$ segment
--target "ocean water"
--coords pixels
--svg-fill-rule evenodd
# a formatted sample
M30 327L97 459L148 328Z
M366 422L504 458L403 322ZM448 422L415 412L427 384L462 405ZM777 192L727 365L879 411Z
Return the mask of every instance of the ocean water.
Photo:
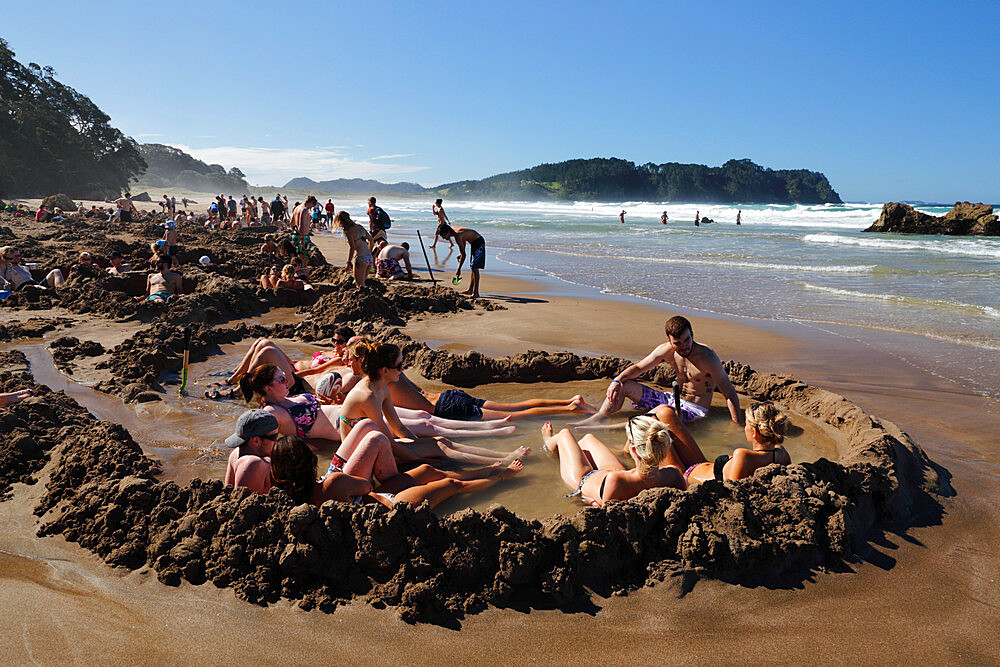
M488 268L501 269L496 260L540 271L570 283L592 287L606 294L628 295L672 305L730 315L801 322L820 329L835 329L842 324L860 326L872 332L865 343L882 346L918 366L986 396L1000 398L1000 239L861 233L879 216L881 204L807 205L751 205L742 207L742 226L735 225L738 206L652 203L444 202L452 223L474 227L487 238ZM433 239L434 220L428 202L385 202L402 235L414 226ZM694 227L696 211L717 223ZM941 216L949 208L917 207L928 213ZM659 221L665 209L670 219L665 226ZM617 217L623 208L627 212L624 226Z

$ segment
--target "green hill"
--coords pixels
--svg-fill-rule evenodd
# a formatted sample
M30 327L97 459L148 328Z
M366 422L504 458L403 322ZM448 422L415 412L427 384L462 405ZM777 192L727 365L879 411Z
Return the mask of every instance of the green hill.
M0 195L41 196L62 191L76 198L100 199L108 195L118 195L133 177L146 167L134 141L109 124L110 118L87 97L56 80L54 69L30 63L26 66L16 60L6 41L0 38Z
M227 171L223 166L216 164L207 164L176 148L160 144L141 144L139 149L148 166L146 171L138 180L138 187L148 189L166 189L173 188L194 192L213 192L229 194L247 193L250 188L242 171L234 166Z
M734 203L738 202L803 204L842 203L823 173L806 170L774 170L762 167L747 159L729 161L720 167L675 163L637 165L617 158L592 158L545 164L480 180L459 181L429 189L435 194L454 199L542 200L651 201Z

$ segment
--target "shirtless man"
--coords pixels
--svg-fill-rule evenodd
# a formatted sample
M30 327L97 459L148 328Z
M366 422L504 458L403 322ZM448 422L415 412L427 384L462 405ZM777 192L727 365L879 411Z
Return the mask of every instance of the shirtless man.
M120 251L112 251L109 256L110 266L106 269L107 273L114 275L119 275L132 270L129 264L124 263L123 256Z
M182 289L182 276L178 273L171 270L172 260L167 256L159 256L156 264L158 272L150 274L147 279L147 288L146 294L134 298L138 301L167 301L174 296L180 293Z
M108 221L111 222L117 216L121 222L134 222L134 217L138 217L138 212L131 198L130 193L126 193L124 197L118 198L115 202L117 209Z
M311 223L311 209L318 204L315 196L309 195L305 201L294 208L291 218L292 241L295 245L298 256L304 264L308 264L308 258L307 249L309 241L309 234Z
M606 398L596 415L570 426L585 427L592 426L604 417L621 409L626 396L633 400L633 408L649 411L662 404L672 404L672 396L639 383L634 378L664 362L674 368L681 391L681 411L685 423L707 416L716 387L726 398L732 421L739 426L741 416L739 398L717 355L711 348L695 342L690 322L682 316L675 316L666 321L667 341L657 347L645 358L627 368L612 380L607 390Z
M619 216L620 218L621 224L624 224L625 220L626 211L622 210Z
M432 206L432 212L437 216L439 225L443 224L450 225L450 221L442 206L443 200L439 197ZM439 236L436 230L434 240L431 246L432 249L436 247L439 237ZM449 247L453 247L453 242L449 237Z
M400 245L388 244L383 238L375 245L376 261L376 274L378 278L396 280L406 278L412 280L413 274L409 252L409 244L405 242ZM406 270L404 273L401 262L405 265Z
M455 275L455 279L460 279L462 266L466 258L466 244L470 244L470 267L472 275L469 288L461 293L476 298L480 297L479 289L480 281L480 270L484 268L486 255L484 238L473 229L458 226L454 228L447 224L443 223L437 227L437 235L445 239L455 239L459 246L458 268Z
M244 412L238 419L235 432L225 440L225 444L234 448L228 459L224 482L228 486L245 487L259 494L267 494L271 486L271 474L270 454L278 435L278 421L273 415L261 409Z

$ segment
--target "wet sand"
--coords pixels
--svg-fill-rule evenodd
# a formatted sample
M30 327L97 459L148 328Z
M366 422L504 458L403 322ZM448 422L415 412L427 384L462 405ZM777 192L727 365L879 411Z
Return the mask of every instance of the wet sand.
M328 614L299 611L284 603L261 610L236 599L230 590L184 584L178 589L162 586L148 570L119 574L88 552L57 537L34 538L36 519L31 513L45 479L33 487L15 486L15 499L1 504L0 571L6 617L17 620L0 641L0 654L12 661L135 660L223 662L245 646L244 627L276 629L252 655L261 660L329 656L354 662L371 661L373 646L396 655L453 661L601 661L702 659L722 662L773 661L900 662L914 658L952 663L990 663L998 660L996 629L1000 624L1000 566L994 552L1000 533L997 473L1000 467L993 434L1000 432L996 405L865 344L866 331L827 333L799 325L699 317L691 313L697 338L715 348L722 358L737 358L760 370L791 373L810 383L845 395L874 416L895 421L952 474L957 496L944 500L943 525L915 528L873 546L865 561L841 573L818 572L799 589L781 590L735 586L716 581L701 581L685 594L679 582L668 582L621 597L593 600L595 607L586 612L490 610L464 619L461 633L435 626L402 624L393 610L376 610L360 602ZM637 359L662 338L663 310L622 300L588 299L539 277L500 278L484 273L484 295L503 290L508 311L470 312L413 322L405 330L415 337L497 353L542 349L617 354Z

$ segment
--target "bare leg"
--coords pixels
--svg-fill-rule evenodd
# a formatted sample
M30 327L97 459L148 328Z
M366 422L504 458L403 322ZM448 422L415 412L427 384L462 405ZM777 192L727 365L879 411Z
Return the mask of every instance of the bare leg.
M602 442L592 434L588 434L579 440L579 445L581 449L585 454L589 455L589 459L593 462L596 468L603 470L625 470L617 456Z
M500 480L508 479L523 469L523 464L519 461L514 461L504 468L495 468L489 476L481 478L468 480L461 480L453 478L447 478L411 487L396 494L396 502L402 501L417 504L426 501L433 507L453 496L460 493L473 493L490 487Z
M402 423L413 433L418 436L442 436L451 438L461 437L503 436L513 434L516 427L512 425L499 428L487 429L480 428L476 429L454 429L436 425L432 419L413 419L400 416Z
M570 424L570 426L577 427L586 427L590 425L595 424L605 417L621 409L624 403L626 396L636 402L641 399L643 385L633 380L627 380L622 383L621 390L617 393L618 398L613 403L606 397L597 412L590 417L581 421Z
M653 411L658 420L666 424L673 437L673 442L671 450L675 452L681 463L678 467L682 472L690 466L707 460L694 438L673 409L667 405L660 405ZM672 464L668 460L668 466Z
M259 366L266 364L274 364L285 374L286 384L290 387L294 384L296 375L295 376L294 368L287 356L277 348L273 346L264 346L250 359L248 372ZM234 374L226 381L231 384L237 383L244 373Z
M272 355L277 355L284 360L284 365L276 363L277 365L287 372L286 368L294 368L295 362L271 340L262 337L253 342L236 369L227 381L230 384L235 384L239 379L243 375L249 372L258 365L265 363L275 363L274 361L269 361L254 363L255 357L259 358L264 351L269 349L273 351L271 358L276 358Z
M358 287L362 287L365 283L368 273L368 266L367 262L363 261L359 258L355 256L353 268L353 275Z
M378 426L374 421L366 419L354 426L337 451L338 456L348 462L343 466L346 474L367 479L374 477L380 480L386 480L399 474L393 453L391 440L378 430Z
M472 422L459 420L447 419L435 416L429 412L422 410L417 410L395 406L398 415L402 418L407 418L415 420L421 419L430 420L434 425L443 427L449 429L463 429L488 430L501 428L507 425L510 420L510 417L493 420L485 420Z
M477 453L470 453L457 448L454 443L445 438L437 437L431 438L425 437L416 439L410 444L403 446L397 445L396 449L404 449L411 458L405 459L397 457L404 461L422 460L438 458L446 458L450 460L477 465L484 465L495 464L506 457L490 450L463 446L463 449L470 449ZM511 454L516 455L520 449Z
M576 395L568 399L551 399L539 398L529 399L513 403L504 403L488 400L484 402L483 407L498 411L513 412L540 407L561 407L569 411L587 411L578 409L579 407L590 408L590 412L594 412L597 410L587 404L581 395Z
M492 419L507 417L514 419L570 413L592 414L593 408L579 397L572 400L554 405L522 408L509 412L499 409L489 407L492 402L487 401L482 408L484 417ZM505 404L509 406L518 404ZM492 404L496 405L506 405L504 404Z
M550 424L546 422L541 429L546 449L554 454L559 458L560 466L560 475L563 481L572 491L576 491L583 476L596 468L583 451L572 433L567 428L552 436L553 430Z

